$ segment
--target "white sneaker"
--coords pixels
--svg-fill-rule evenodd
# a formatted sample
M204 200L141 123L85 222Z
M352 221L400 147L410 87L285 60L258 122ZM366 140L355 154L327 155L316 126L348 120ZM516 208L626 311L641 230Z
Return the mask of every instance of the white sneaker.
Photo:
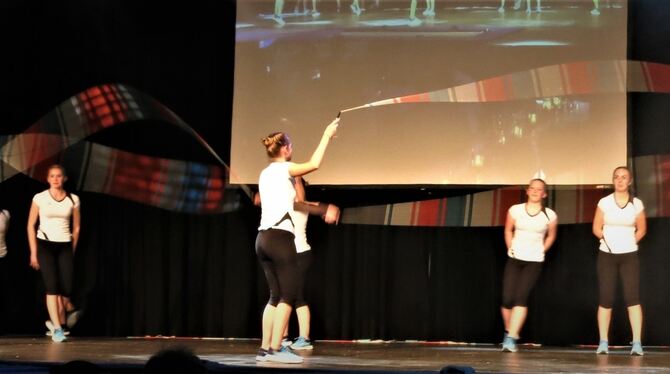
M272 351L271 349L266 357L266 361L271 362L294 364L303 363L304 359L300 356L292 352L290 348L286 347L282 347L279 351Z
M278 25L279 26L284 26L285 24L285 22L281 16L274 15L272 18Z
M500 13L504 13L505 11L506 10L502 7L500 7L499 9L498 7L498 12Z
M594 9L592 10L591 10L590 14L596 16L600 15L600 11L598 9Z
M422 23L421 19L414 17L415 18L410 18L409 25L409 26L413 27L420 26Z

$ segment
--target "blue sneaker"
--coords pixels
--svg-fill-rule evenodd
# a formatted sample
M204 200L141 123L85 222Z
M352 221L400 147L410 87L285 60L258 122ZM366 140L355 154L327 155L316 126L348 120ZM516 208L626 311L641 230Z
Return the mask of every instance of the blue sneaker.
M57 328L59 329L55 329L52 336L52 341L55 342L59 343L64 341L65 339L66 341L66 337L62 328Z
M300 336L291 344L290 348L294 350L312 350L313 346L310 339Z
M632 348L630 354L630 355L639 356L643 356L644 354L641 343L640 341L633 341L632 344Z
M517 352L518 350L516 344L516 339L512 337L508 336L506 336L502 346L502 352Z
M264 362L268 360L268 356L269 354L268 350L262 349L264 348L259 348L259 349L255 358L255 360L260 362Z
M278 351L273 351L271 348L268 352L267 359L266 361L272 362L292 364L296 364L301 363L304 361L302 357L292 352L292 350L288 347L283 347Z
M45 325L48 329L47 333L46 331L46 336L53 336L53 335L55 328L54 324L49 320L45 320ZM67 330L68 329L63 328L64 335L67 336L71 333Z
M608 345L608 341L606 340L600 340L598 347L596 351L596 354L608 354L609 352Z

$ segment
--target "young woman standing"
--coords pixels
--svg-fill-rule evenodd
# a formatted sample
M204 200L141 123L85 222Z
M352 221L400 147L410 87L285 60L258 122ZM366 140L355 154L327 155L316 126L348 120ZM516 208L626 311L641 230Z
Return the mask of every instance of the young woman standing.
M608 343L608 335L617 282L617 274L620 274L624 296L632 332L632 344L631 355L644 355L641 340L643 317L639 294L639 272L638 243L645 236L647 229L646 218L642 201L632 195L630 188L632 181L632 175L629 169L623 165L615 169L613 173L613 180L614 192L600 200L596 209L593 224L593 233L600 241L597 263L597 268L599 288L599 304L597 316L600 340L596 353L601 354L609 354Z
M502 347L502 352L517 352L516 344L528 312L527 299L530 292L540 274L545 255L555 240L558 221L556 213L544 205L544 200L547 195L545 182L541 179L532 179L526 190L527 202L509 207L505 227L505 240L507 247L508 258L503 275L503 289L501 313L506 331Z

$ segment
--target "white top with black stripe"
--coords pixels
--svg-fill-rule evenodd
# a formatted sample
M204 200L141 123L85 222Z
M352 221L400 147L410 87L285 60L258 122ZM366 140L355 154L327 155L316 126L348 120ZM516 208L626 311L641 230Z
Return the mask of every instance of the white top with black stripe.
M306 228L308 220L308 213L299 211L294 211L294 213L292 216L295 227L294 233L296 238L294 240L295 244L297 253L302 253L311 250L311 247L307 241L306 232Z
M556 221L557 215L553 210L546 208L534 215L530 215L526 209L526 203L513 205L509 209L509 213L515 221L514 228L514 232L511 245L515 259L532 262L543 262L545 257L544 250L544 240L550 223Z
M39 225L37 233L37 238L54 242L71 242L72 236L70 226L70 220L74 209L80 207L80 201L77 195L73 194L69 194L59 201L54 198L49 192L49 189L35 195L32 201L39 207Z
M636 222L637 216L644 210L644 206L641 200L634 197L632 202L629 201L624 207L620 207L617 203L613 193L599 200L598 207L603 213L604 222L603 229L604 240L601 238L599 249L604 252L617 254L630 253L638 250L638 245L635 240Z
M294 179L289 173L290 162L274 162L269 165L261 172L259 180L259 192L261 199L261 206L262 210L259 230L266 230L270 228L282 229L294 233L294 226L292 221L293 209L293 205L296 194L294 184ZM288 214L291 219L286 219Z

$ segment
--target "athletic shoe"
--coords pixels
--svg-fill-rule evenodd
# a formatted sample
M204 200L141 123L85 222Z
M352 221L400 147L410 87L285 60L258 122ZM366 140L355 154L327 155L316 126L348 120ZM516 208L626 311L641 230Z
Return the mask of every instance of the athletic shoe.
M639 356L643 356L644 354L641 343L640 341L633 341L632 344L632 348L630 354L630 355Z
M273 17L272 15L272 20L274 20L278 25L279 26L284 26L285 24L285 22L281 16L274 15Z
M498 10L499 13L504 13L505 11L505 9L503 7L499 7Z
M521 7L521 0L515 0L515 2L513 8L515 10L519 10Z
M433 17L437 14L434 12L436 11L427 9L423 11L423 14L424 16Z
M604 340L600 340L597 350L596 349L596 354L608 354L609 352L608 345L608 341Z
M508 336L508 332L506 330L504 333L503 340L500 344L502 345L502 343L503 345Z
M594 9L592 10L591 10L590 14L596 16L600 15L600 11L598 9Z
M281 346L284 347L289 347L291 346L293 342L292 341L287 338L289 337L284 337L281 342Z
M273 351L271 348L268 352L267 359L266 361L272 362L292 364L303 363L303 358L297 354L293 353L289 347L283 347L278 351Z
M419 26L422 24L422 20L418 18L414 17L415 18L410 18L409 22L409 26L414 27Z
M76 309L66 313L66 324L69 328L73 328L81 317L81 310Z
M64 341L65 339L66 341L66 337L62 328L60 328L55 330L54 331L52 337L52 341L55 342L59 343Z
M311 16L315 18L316 18L320 16L320 12L316 11L312 11Z
M48 329L48 330L45 335L48 336L53 336L53 335L55 328L55 327L51 321L52 320L48 320L44 322L46 323L45 324ZM63 328L64 335L68 336L70 333L68 330Z
M264 348L259 348L259 349L255 358L255 360L260 362L264 362L268 360L268 356L269 354L268 350L262 349Z
M312 350L313 346L310 339L300 336L291 345L290 348L294 350Z
M516 344L516 339L509 336L506 336L502 346L502 352L517 352L518 350Z

